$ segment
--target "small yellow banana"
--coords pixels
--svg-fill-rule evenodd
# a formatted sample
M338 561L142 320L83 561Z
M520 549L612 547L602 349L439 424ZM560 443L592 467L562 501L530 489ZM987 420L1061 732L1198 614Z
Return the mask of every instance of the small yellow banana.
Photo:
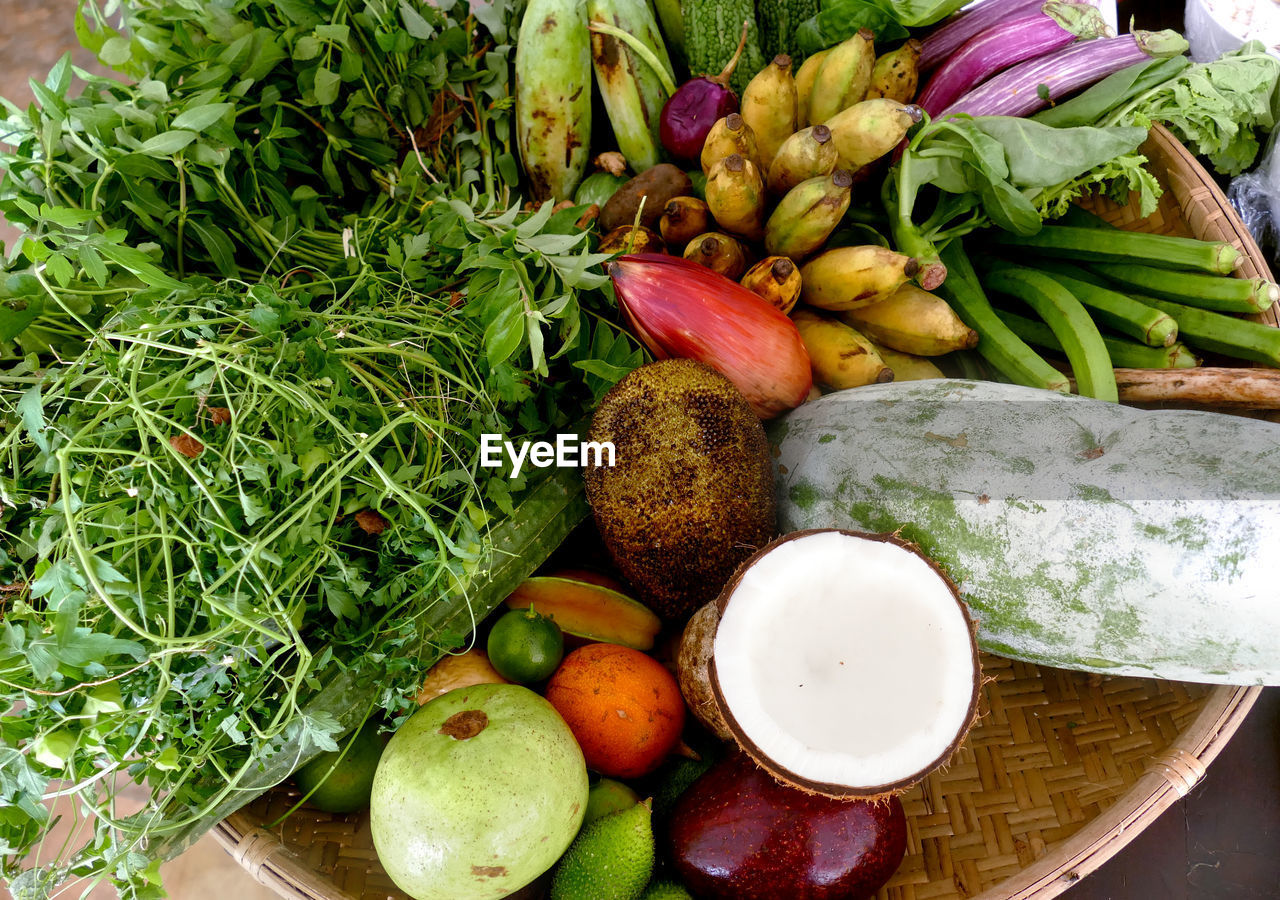
M656 232L644 226L622 225L612 230L602 238L597 248L597 252L614 254L629 253L665 253L667 249L663 240Z
M679 250L697 235L707 232L711 226L711 218L709 208L705 202L695 197L678 196L668 202L659 221L659 230L664 241L674 250Z
M802 182L812 178L828 175L835 170L838 160L838 154L829 128L824 125L816 125L799 130L786 139L778 150L767 172L766 183L769 192L776 196L782 196Z
M751 161L735 153L715 163L708 174L705 190L707 204L713 217L722 229L752 241L759 240L763 234L766 203L763 181L758 169Z
M919 356L939 356L956 350L971 349L977 345L979 337L977 332L967 326L942 298L928 292L911 283L905 283L886 300L864 308L847 310L841 313L841 319L879 343L894 350Z
M874 34L868 28L860 31L831 49L818 70L810 93L807 113L809 122L829 124L829 120L839 112L863 100L869 87L875 56L873 40Z
M715 232L709 232L696 237L687 244L683 254L684 258L698 263L734 281L741 277L747 268L747 250L741 243L729 235Z
M948 377L932 362L926 358L896 351L871 341L874 347L883 360L894 372L894 381L928 380Z
M755 135L761 172L767 172L782 143L797 130L797 90L791 67L791 56L779 54L749 82L743 93L740 114Z
M733 154L737 154L754 162L759 158L758 146L754 132L739 113L733 113L716 121L705 139L700 160L703 172L709 176L710 170L715 163Z
M889 153L903 138L912 125L920 121L922 113L919 107L884 98L863 100L827 120L838 155L838 166L855 171Z
M853 181L851 173L839 168L830 175L806 180L790 190L777 205L766 222L764 240L766 253L800 259L808 256L820 248L839 224L849 206Z
M885 98L908 104L915 98L918 83L918 63L923 47L920 40L912 38L894 51L884 54L877 58L872 70L871 81L865 99Z
M828 310L841 311L870 306L886 299L920 270L918 260L877 245L856 245L826 250L802 266L802 299L809 305Z
M824 316L807 309L798 309L791 315L809 355L815 381L839 390L870 384L888 382L894 380L894 372L883 360L869 340L855 329L840 320Z
M795 74L795 79L797 90L797 125L803 127L811 123L808 114L808 105L817 73L830 50L823 50L806 58Z
M801 287L801 278L799 269L792 260L784 256L769 256L752 266L742 278L740 283L764 299L784 313L790 313L799 298Z

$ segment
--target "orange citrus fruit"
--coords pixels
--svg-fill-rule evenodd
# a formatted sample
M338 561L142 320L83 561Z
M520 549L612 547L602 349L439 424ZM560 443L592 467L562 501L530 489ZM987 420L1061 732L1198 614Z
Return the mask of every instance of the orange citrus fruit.
M678 743L684 724L685 706L675 679L658 661L640 651L614 644L594 643L577 649L566 656L546 687L546 697L566 721L582 748L588 767L603 775L616 778L634 778L653 771Z

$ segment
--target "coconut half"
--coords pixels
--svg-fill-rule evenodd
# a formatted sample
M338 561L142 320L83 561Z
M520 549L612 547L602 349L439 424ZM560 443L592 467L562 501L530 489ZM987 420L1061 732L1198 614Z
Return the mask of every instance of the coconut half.
M900 793L948 762L976 718L981 676L973 623L951 580L914 546L893 536L820 529L794 533L767 545L742 564L715 603L699 612L686 630L678 660L682 687L698 701L689 705L711 730L728 735L779 780L805 790L835 797L870 798Z

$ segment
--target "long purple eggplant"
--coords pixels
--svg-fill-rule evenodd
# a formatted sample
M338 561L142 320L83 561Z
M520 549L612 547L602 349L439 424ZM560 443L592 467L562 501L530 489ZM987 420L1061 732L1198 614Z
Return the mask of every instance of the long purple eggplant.
M937 118L953 114L1027 116L1066 94L1090 85L1119 70L1147 59L1177 56L1188 50L1188 42L1174 30L1155 32L1139 31L1117 37L1083 41L1005 70L963 96L940 113Z
M916 102L932 116L945 109L974 86L980 84L992 75L1015 64L1034 59L1073 42L1079 38L1090 39L1107 35L1109 29L1100 12L1091 5L1061 0L1047 0L1042 9L995 26L970 39L935 72Z
M961 12L942 23L924 38L921 56L917 64L920 70L927 71L937 66L975 36L1013 17L1025 15L1042 6L1045 0L986 0L972 9Z

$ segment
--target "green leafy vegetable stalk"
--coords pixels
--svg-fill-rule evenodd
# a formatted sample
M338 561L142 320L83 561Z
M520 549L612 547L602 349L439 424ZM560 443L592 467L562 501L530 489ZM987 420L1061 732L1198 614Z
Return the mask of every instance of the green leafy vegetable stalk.
M1155 182L1138 174L1143 158L1134 152L1146 136L1146 128L1117 126L1056 128L1032 120L1001 116L952 116L924 123L914 134L882 186L882 201L889 218L890 231L899 250L919 259L923 272L921 283L933 288L946 277L938 252L951 240L990 224L1018 234L1033 234L1064 196L1082 190L1080 178L1098 166L1110 165L1136 189L1151 195ZM918 208L929 210L923 217Z

